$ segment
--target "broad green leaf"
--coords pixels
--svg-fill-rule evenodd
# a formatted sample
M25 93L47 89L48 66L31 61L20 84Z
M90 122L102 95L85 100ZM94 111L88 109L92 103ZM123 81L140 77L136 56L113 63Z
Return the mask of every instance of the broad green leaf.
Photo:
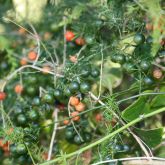
M154 98L151 103L151 108L156 108L161 106L165 106L165 94L163 95L158 95L155 97ZM160 89L160 92L165 92L165 87L164 87Z
M109 89L109 91L112 91L112 88L115 88L121 84L123 76L121 69L119 64L114 63L109 60L104 64L102 79L102 86L107 89Z
M148 103L147 102L147 98L143 96L144 97L141 97L135 101L135 102L125 109L122 113L122 118L123 118L127 121L131 121L137 118L141 115L146 114L150 112L150 108Z
M157 146L157 145L161 143L163 134L163 128L158 128L150 130L145 130L137 129L136 127L135 131L140 138L150 147L152 148Z
M6 49L9 47L10 43L10 41L6 38L2 36L0 36L0 48L1 50Z

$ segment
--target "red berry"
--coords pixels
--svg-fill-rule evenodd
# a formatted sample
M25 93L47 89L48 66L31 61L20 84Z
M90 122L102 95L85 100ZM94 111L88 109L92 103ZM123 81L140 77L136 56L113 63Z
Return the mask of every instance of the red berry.
M78 37L75 41L76 44L80 46L86 45L84 44L86 43L84 38L80 37Z
M65 35L66 41L72 41L73 40L75 36L73 32L71 31L66 31Z
M6 97L6 93L4 92L0 92L0 101L4 100Z

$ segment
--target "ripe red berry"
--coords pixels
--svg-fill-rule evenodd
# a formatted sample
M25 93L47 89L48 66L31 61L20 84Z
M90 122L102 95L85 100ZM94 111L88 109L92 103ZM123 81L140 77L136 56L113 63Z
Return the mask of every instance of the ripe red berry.
M4 100L6 97L6 93L4 92L0 92L0 101Z
M74 39L75 35L72 31L66 31L65 35L66 41L72 41Z
M80 37L78 37L75 41L76 44L80 46L86 45L84 44L86 43L84 38Z

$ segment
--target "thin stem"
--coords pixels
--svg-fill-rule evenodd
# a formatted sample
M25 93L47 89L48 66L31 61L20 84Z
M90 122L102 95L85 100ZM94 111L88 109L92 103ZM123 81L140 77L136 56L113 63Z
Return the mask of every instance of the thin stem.
M165 92L158 92L160 93L156 92L152 92L154 93L143 93L129 97L130 98L123 99L117 102L119 104L125 101L136 98L140 96L153 95L165 95Z
M164 158L152 157L130 157L132 158L128 158L114 159L113 160L101 161L96 163L90 164L92 165L96 165L108 163L113 162L124 161L139 160L150 160L148 161L153 160L151 161L155 160L160 161L165 161L165 159Z
M127 128L128 130L136 140L140 146L143 151L146 155L148 158L150 156L148 152L145 147L141 141L142 141L138 136L134 134L130 128ZM94 93L89 92L90 96L95 100L99 102L101 105L105 105L105 107L109 109L109 107L104 104L106 103L104 103L93 94ZM111 110L112 114L117 118L122 125L126 125L126 124L115 112Z
M117 134L122 132L126 129L135 124L145 119L155 115L159 113L161 113L165 111L165 107L164 107L162 108L161 108L153 112L146 114L142 117L139 117L134 120L123 126L111 133L102 138L91 144L80 149L76 151L66 155L66 156L64 157L69 158L76 155L81 153L103 142L104 142L104 141L114 137ZM63 158L59 157L55 159L44 163L39 164L42 165L46 165L50 164L49 165L55 162L61 161L61 159ZM149 156L148 159L150 158Z
M38 46L36 47L38 47L37 56L37 57L34 62L33 65L37 65L36 64L40 56L40 41L39 36L34 27L31 23L30 25L36 37L36 41Z
M66 60L66 53L67 49L66 51L67 47L65 35L66 33L66 25L65 23L63 28L64 38L64 42L63 55L63 68L65 66ZM63 18L64 22L66 19L65 15Z
M59 109L55 108L54 113L54 122L55 122L53 131L52 135L49 149L48 153L48 157L47 160L50 160L51 158L53 147L54 142L56 134L58 123L55 121L58 121L58 110Z
M100 78L99 87L99 91L98 100L100 98L101 92L102 83L103 69L103 64L104 56L102 46L101 47L101 61L100 74Z

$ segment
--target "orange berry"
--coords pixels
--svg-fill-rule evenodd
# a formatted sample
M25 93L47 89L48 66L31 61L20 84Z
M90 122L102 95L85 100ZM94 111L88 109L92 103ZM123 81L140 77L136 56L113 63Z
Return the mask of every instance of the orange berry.
M102 121L103 119L103 117L101 113L97 113L95 116L95 120L98 122Z
M74 106L78 105L80 101L79 102L79 98L73 96L69 98L71 99L69 100L70 104L70 105Z
M85 110L85 104L81 102L79 104L75 106L75 109L80 112Z
M75 41L76 44L80 46L84 45L85 43L85 39L81 37L78 37Z
M66 120L63 121L64 126L65 125L67 125L71 122L70 121L66 119Z
M24 35L26 32L27 31L23 28L19 28L18 32L20 35Z
M36 60L37 56L37 53L34 51L30 51L28 54L28 59L32 61Z
M44 36L44 40L48 40L51 39L52 35L50 32L45 32L43 38Z
M49 159L48 158L48 154L49 153L45 152L42 154L42 158L45 160Z
M0 92L0 101L5 100L6 96L6 93L4 92Z
M159 79L162 78L163 74L162 70L158 69L155 69L153 72L153 76L155 79Z
M75 111L71 113L72 120L75 121L79 121L80 120L80 116L78 116L79 114L79 112Z
M74 63L78 62L77 61L77 56L69 56L69 60Z
M48 66L45 66L41 69L44 71L41 71L45 74L48 74L51 70L52 69Z
M24 56L20 61L20 63L22 66L27 65L27 60Z
M23 86L19 84L17 84L14 89L15 93L20 94L23 92Z
M151 23L146 23L146 26L145 26L148 31L152 31L153 29L153 24Z

